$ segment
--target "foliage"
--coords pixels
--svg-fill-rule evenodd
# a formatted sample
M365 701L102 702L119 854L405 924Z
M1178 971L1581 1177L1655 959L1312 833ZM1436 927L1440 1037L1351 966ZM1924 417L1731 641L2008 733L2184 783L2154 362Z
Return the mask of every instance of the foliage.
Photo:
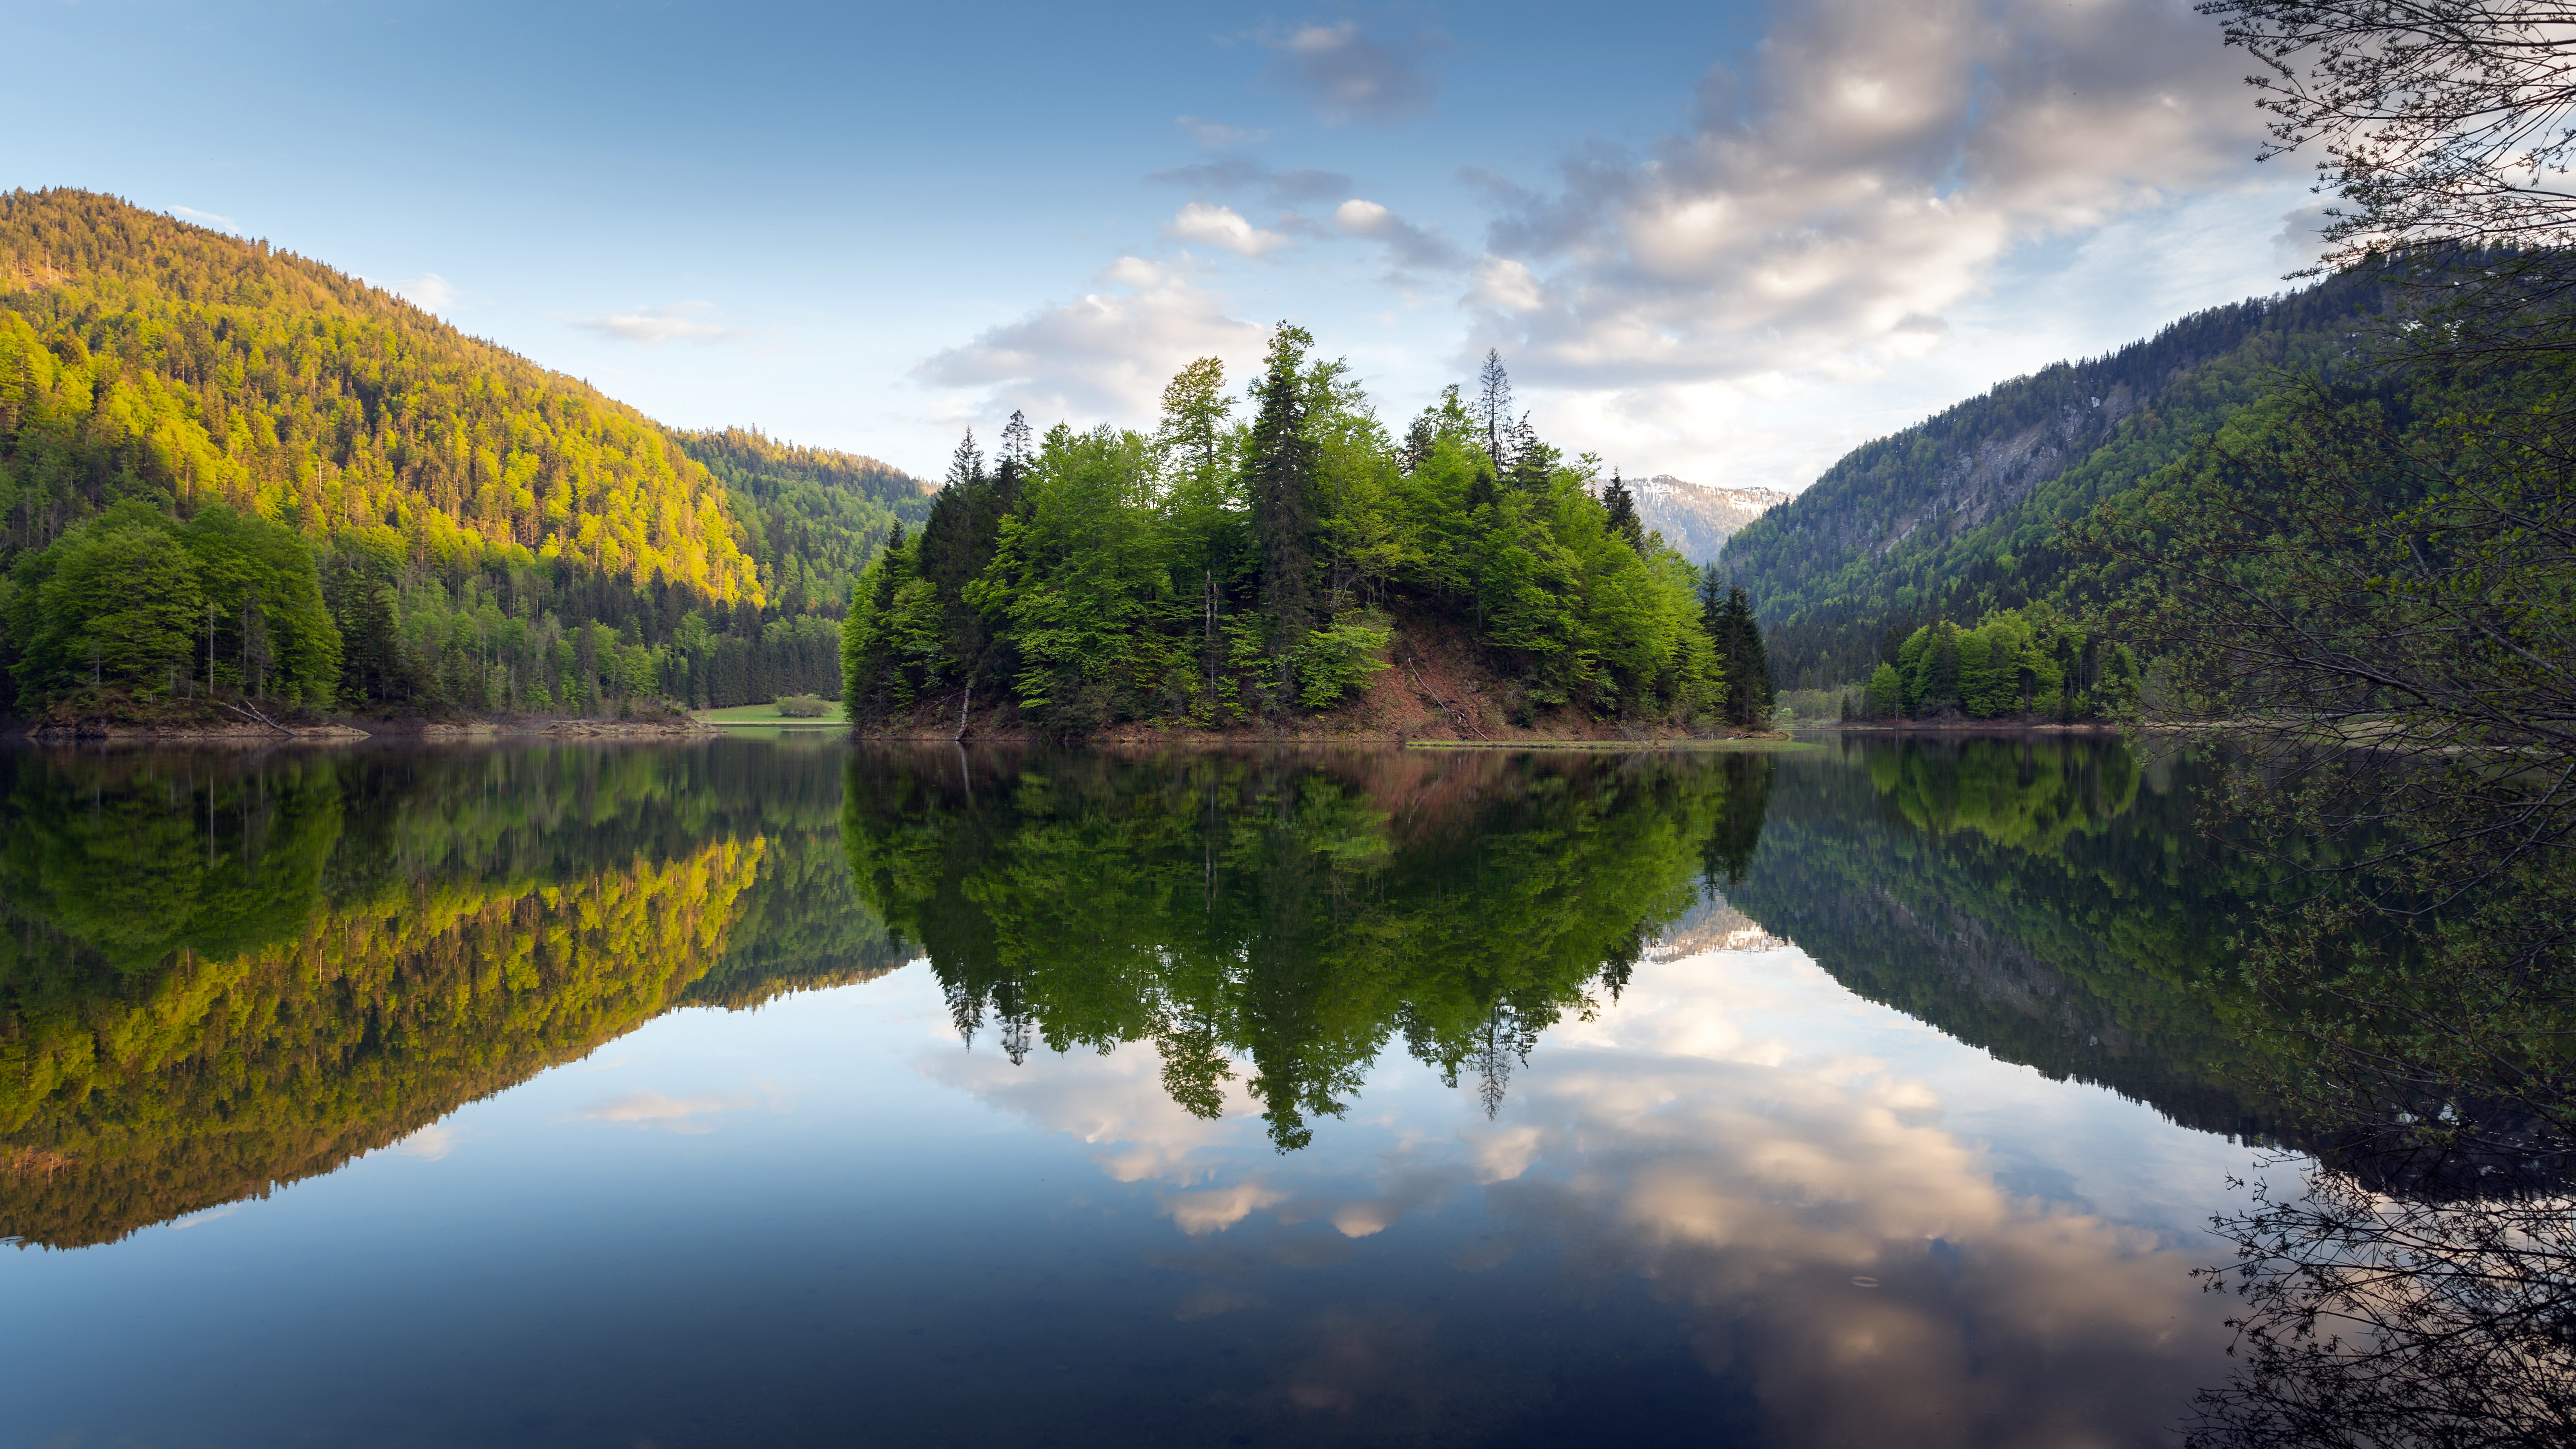
M390 527L415 561L449 563L567 558L640 584L660 577L721 604L762 596L712 479L651 422L573 381L468 338L387 293L313 263L86 193L56 190L0 197L0 457L9 465L0 515L16 548L43 546L76 514L121 496L160 496L188 508L218 501L319 534Z
M2139 673L2132 651L2041 602L2022 610L1996 610L1970 629L1942 620L1916 629L1875 670L1865 693L1870 718L2051 718L2066 721L2114 718L2134 702Z
M1220 363L1202 358L1173 379L1155 435L1058 425L1032 448L1016 416L999 470L988 477L969 436L917 544L900 534L856 584L842 636L844 695L861 723L953 699L962 732L976 690L1006 691L1026 715L1069 737L1135 718L1210 726L1343 703L1365 688L1406 617L1458 619L1530 702L1622 717L1694 719L1722 705L1727 666L1702 624L1690 567L1652 535L1634 541L1591 491L1592 461L1563 462L1525 423L1479 425L1452 389L1395 442L1342 362L1313 360L1311 337L1284 325L1251 392L1252 420L1230 423Z
M780 695L775 701L776 713L787 718L822 718L831 712L831 704L818 695Z
M329 709L338 694L342 672L342 637L323 601L311 551L294 531L221 505L209 505L183 525L138 500L126 500L16 561L0 603L19 699L34 705L81 687L112 687L143 695L228 689L238 694Z
M930 500L920 481L875 458L777 441L753 428L673 432L678 447L724 484L731 515L745 536L745 549L758 567L768 602L784 617L811 613L838 620L860 569L898 524L919 528L930 512Z
M2200 9L2223 19L2225 40L2258 60L2267 73L2249 78L2271 118L2266 159L2321 142L2317 190L2338 193L2351 207L2330 212L2324 235L2331 248L2319 267L2355 264L2377 255L2468 245L2476 248L2550 246L2576 217L2568 191L2548 178L2564 175L2576 140L2576 44L2565 29L2567 14L2555 6L2475 0L2211 0Z
M1774 705L1775 691L1766 647L1744 588L1722 587L1715 563L1702 569L1699 595L1702 628L1711 640L1725 681L1720 708L1728 723L1741 727L1760 727L1768 723Z
M2572 354L2464 365L2447 378L2420 368L2404 393L2318 384L2288 390L2202 448L2153 495L2099 514L2090 541L2136 572L2119 617L2159 655L2169 713L2230 723L2252 750L2209 825L2249 850L2295 869L2308 887L2292 907L2248 921L2245 978L2280 1007L2280 1035L2322 1065L2290 1084L2313 1113L2395 1148L2543 1156L2538 1140L2576 1140L2575 997L2565 922L2576 919L2576 737L2567 663L2576 653L2576 505L2565 394Z

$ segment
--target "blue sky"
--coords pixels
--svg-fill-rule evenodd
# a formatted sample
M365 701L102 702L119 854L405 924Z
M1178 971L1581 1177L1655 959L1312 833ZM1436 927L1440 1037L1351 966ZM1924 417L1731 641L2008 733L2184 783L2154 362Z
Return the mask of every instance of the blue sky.
M1293 318L1354 364L1393 425L1499 347L1543 435L1636 474L1797 489L1848 447L2054 358L2106 351L2185 311L2283 287L2314 206L2296 162L2252 163L2258 127L2239 56L2181 0L1832 0L1804 5L1358 6L167 4L32 0L13 16L13 51L57 62L17 68L0 186L84 186L254 236L398 288L451 321L683 426L741 423L935 475L963 426L988 436L1015 405L1046 422L1148 424L1163 379L1210 352L1243 375L1271 321Z

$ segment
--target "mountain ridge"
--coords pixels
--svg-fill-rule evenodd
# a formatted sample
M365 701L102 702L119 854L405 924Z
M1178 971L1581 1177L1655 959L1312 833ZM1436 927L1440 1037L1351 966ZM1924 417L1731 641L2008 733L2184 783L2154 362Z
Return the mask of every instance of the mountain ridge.
M2058 532L2110 495L2137 485L2258 398L2282 373L2323 371L2349 354L2359 319L2385 309L2381 284L2347 273L2295 292L2203 309L2100 357L2062 361L2001 383L1902 430L1853 449L1790 501L1745 525L1720 552L1720 566L1747 590L1770 637L1775 668L1783 687L1829 687L1868 677L1889 628L1909 629L1937 615L1962 621L2058 592L2074 568Z

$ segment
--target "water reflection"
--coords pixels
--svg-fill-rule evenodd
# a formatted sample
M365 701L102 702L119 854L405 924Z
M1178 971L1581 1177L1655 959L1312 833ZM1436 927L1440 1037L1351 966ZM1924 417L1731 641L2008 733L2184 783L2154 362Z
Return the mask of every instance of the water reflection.
M2241 1142L2325 1143L2279 1111L2242 1045L2253 1004L2227 994L2222 924L2268 888L2193 843L2194 772L2094 740L1849 740L1809 754L1712 756L852 754L838 742L272 755L0 753L0 1232L35 1248L99 1245L313 1178L282 1203L84 1253L0 1256L53 1285L47 1343L15 1358L46 1429L110 1440L399 1439L482 1442L612 1422L622 1443L932 1442L1047 1434L1062 1442L2160 1443L2224 1372L2222 1309L2190 1277ZM2564 1216L2497 1214L2398 1174L2236 1217L2279 1265L2250 1309L2291 1325L2410 1243L2445 1271L2414 1296L2416 1321L2564 1379ZM85 1376L183 1303L104 1292L123 1262L226 1264L223 1234L300 1203L308 1230L364 1205L419 1263L295 1243L317 1273L370 1275L362 1365L253 1273L229 1288L267 1327L188 1339L212 1379L154 1419ZM2237 1386L2356 1379L2337 1364L2285 1349ZM448 1193L433 1206L346 1195L396 1165ZM687 1071L558 1073L611 1040ZM328 1378L355 1396L326 1421L290 1407ZM720 1345L639 1326L716 1323ZM546 1193L551 1215L495 1210Z
M588 1052L686 1000L745 1005L787 988L851 979L891 967L889 944L849 899L829 834L835 773L818 758L804 789L726 790L729 759L545 748L419 754L376 751L238 760L214 754L0 754L0 791L10 822L0 861L0 1151L0 1235L57 1248L114 1241L138 1227L270 1190L403 1138L469 1102ZM770 961L783 939L795 947L793 967Z
M1275 1145L1289 1151L1312 1140L1312 1117L1343 1115L1368 1068L1393 1037L1452 1083L1471 1077L1489 1115L1542 1030L1618 996L1650 936L1694 907L1699 882L1750 857L1760 832L1769 757L1510 760L1486 755L1375 752L1338 759L1202 754L1159 759L937 760L898 770L864 758L851 764L842 835L862 896L896 932L921 943L969 1040L988 1023L1015 1064L1037 1043L1058 1052L1150 1040L1169 1096L1193 1115L1215 1116L1240 1058Z

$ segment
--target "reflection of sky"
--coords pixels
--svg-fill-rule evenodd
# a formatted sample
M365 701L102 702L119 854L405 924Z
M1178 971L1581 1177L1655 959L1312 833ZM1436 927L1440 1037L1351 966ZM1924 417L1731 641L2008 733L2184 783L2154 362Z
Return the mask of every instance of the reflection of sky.
M843 1443L863 1423L878 1442L1023 1442L1032 1423L1064 1443L1480 1440L1507 1429L1567 1439L1570 1428L1781 1443L2060 1444L2159 1442L2197 1384L2220 1376L2218 1311L2186 1275L2214 1251L2196 1227L2245 1153L2096 1089L2047 1081L1850 996L1793 950L1642 965L1621 1003L1547 1033L1495 1120L1395 1048L1308 1152L1272 1152L1238 1080L1216 1123L1171 1106L1149 1046L1009 1063L989 1042L962 1050L925 969L738 1013L681 1012L327 1177L98 1250L0 1255L0 1399L25 1407L24 1440L267 1442Z
M1496 1232L1457 1253L1460 1268L1483 1268L1539 1243L1561 1253L1568 1280L1633 1281L1690 1311L1695 1354L1713 1370L1745 1376L1790 1443L2107 1443L2175 1417L2216 1344L2214 1316L2186 1272L2208 1253L2197 1232L2217 1183L2245 1154L2095 1089L2058 1084L1960 1047L1929 1028L1850 996L1793 949L1763 955L1715 954L1644 968L1616 1007L1550 1032L1493 1122L1420 1069L1384 1064L1345 1124L1318 1131L1319 1151L1275 1157L1240 1115L1221 1125L1194 1120L1162 1098L1150 1047L1012 1068L1000 1056L925 1052L928 1074L1085 1143L1109 1177L1165 1184L1156 1201L1182 1233L1198 1238L1265 1212L1282 1223L1321 1221L1348 1237L1368 1237L1457 1197L1479 1195ZM1241 1275L1240 1254L1210 1254L1210 1276Z

